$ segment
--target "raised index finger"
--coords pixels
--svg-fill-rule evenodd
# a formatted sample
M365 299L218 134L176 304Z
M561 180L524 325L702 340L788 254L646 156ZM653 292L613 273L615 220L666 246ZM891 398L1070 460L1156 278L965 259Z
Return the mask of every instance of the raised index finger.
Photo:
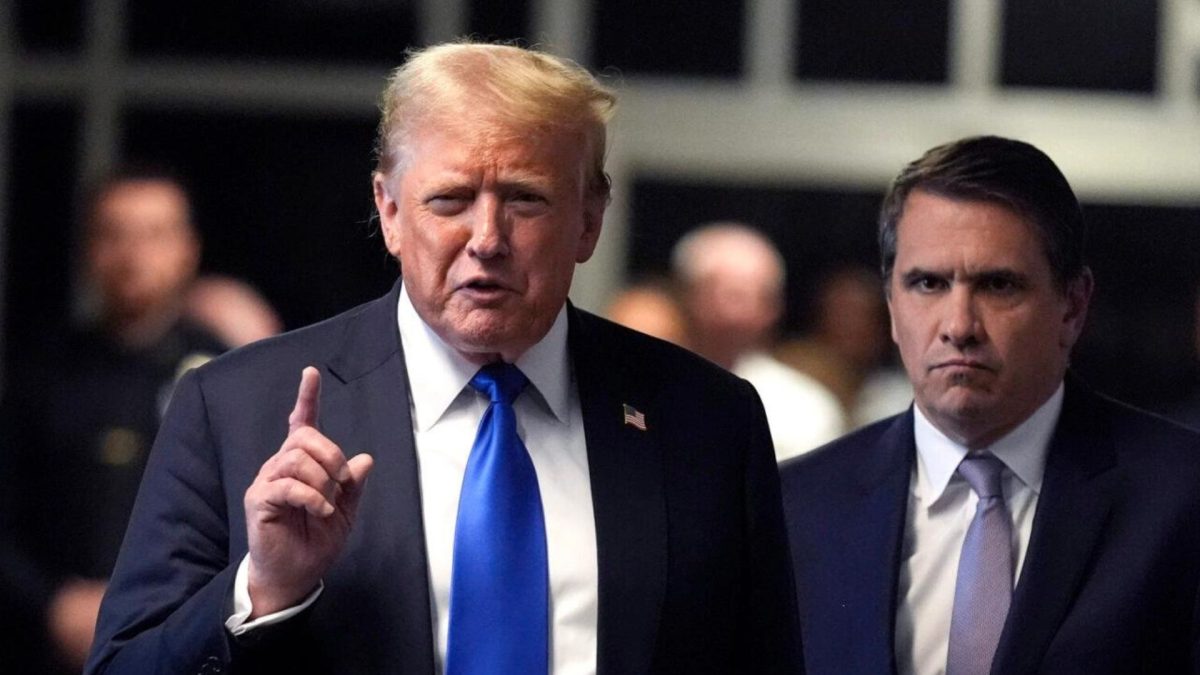
M303 369L296 402L293 410L290 414L288 420L290 433L303 426L317 427L319 411L320 377L319 371L311 365Z

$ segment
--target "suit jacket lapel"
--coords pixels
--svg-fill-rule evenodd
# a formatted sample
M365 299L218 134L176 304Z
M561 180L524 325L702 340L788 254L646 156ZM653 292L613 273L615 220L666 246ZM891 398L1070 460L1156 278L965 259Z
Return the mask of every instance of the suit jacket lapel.
M895 622L898 598L898 580L912 466L915 455L912 409L908 413L897 417L871 454L863 456L856 491L846 509L838 550L839 559L834 562L842 571L849 611L844 628L855 648L848 656L854 664L845 672L895 673Z
M386 655L381 662L393 673L433 673L434 667L429 580L417 462L409 402L408 384L396 317L399 282L388 295L363 309L348 325L341 348L329 360L323 383L321 421L326 433L340 442L347 456L366 451L373 455L376 463L359 507L359 516L346 549L365 552L371 559L349 557L338 563L342 573L359 579L359 587L365 575L378 584L373 590L391 595L386 617L380 617L378 650Z
M993 666L993 672L1034 672L1077 594L1092 555L1107 521L1117 476L1115 454L1105 417L1094 414L1093 395L1068 377L1063 410L1048 452L1042 492L1039 497L1029 548Z
M596 319L570 308L569 340L585 431L596 530L599 580L598 673L650 672L666 584L667 558L667 532L662 453L655 435L653 401L643 400L636 378L621 369L626 360L595 333L604 329ZM650 430L644 432L623 423L623 404L629 404L645 414Z

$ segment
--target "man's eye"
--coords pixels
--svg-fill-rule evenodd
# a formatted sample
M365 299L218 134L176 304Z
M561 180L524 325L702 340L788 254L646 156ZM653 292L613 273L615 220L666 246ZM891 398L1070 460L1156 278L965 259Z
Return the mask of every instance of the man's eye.
M1020 284L1014 279L1002 276L986 278L982 285L983 289L990 293L1005 294L1012 293L1020 289Z
M448 195L436 195L426 200L427 205L431 211L438 215L451 215L460 212L466 208L468 200L463 196L446 194Z
M931 292L943 289L946 285L944 280L935 277L927 276L923 276L915 279L911 282L910 286L914 289L921 292Z
M544 213L549 203L545 197L537 193L525 191L520 191L513 193L507 197L507 201L514 214L525 217L535 217Z

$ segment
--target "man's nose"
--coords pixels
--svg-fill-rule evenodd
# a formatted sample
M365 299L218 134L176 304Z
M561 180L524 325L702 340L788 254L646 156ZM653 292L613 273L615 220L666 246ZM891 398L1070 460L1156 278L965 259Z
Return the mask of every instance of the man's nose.
M468 251L470 255L482 259L486 259L509 254L508 227L502 201L490 196L483 196L476 202L471 224L471 236L468 242Z
M986 336L974 294L966 286L954 286L946 298L946 302L940 330L940 339L958 348L963 348L982 342Z

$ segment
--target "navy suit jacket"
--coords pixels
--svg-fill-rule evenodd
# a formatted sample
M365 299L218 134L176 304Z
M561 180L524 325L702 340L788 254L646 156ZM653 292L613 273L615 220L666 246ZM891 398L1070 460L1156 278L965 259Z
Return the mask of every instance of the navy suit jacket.
M105 673L433 673L434 657L430 590L405 368L396 323L398 284L389 295L333 319L226 355L182 378L160 431L101 615L88 673ZM799 667L798 633L776 469L762 406L750 385L679 349L571 308L568 338L583 415L594 506L599 570L598 669L600 674L649 673L791 672ZM235 568L247 551L243 496L263 463L284 440L301 368L311 364L322 369L320 428L349 455L369 451L375 460L347 546L324 578L325 592L306 613L246 640L231 638L223 625L230 612ZM644 412L647 431L623 423L623 403Z
M1200 673L1200 435L1095 394L1069 378L1063 409L1050 445L1029 547L991 672L995 673ZM873 425L780 467L797 587L807 672L879 675L896 672L894 642L900 569L911 473L916 454L912 411Z

